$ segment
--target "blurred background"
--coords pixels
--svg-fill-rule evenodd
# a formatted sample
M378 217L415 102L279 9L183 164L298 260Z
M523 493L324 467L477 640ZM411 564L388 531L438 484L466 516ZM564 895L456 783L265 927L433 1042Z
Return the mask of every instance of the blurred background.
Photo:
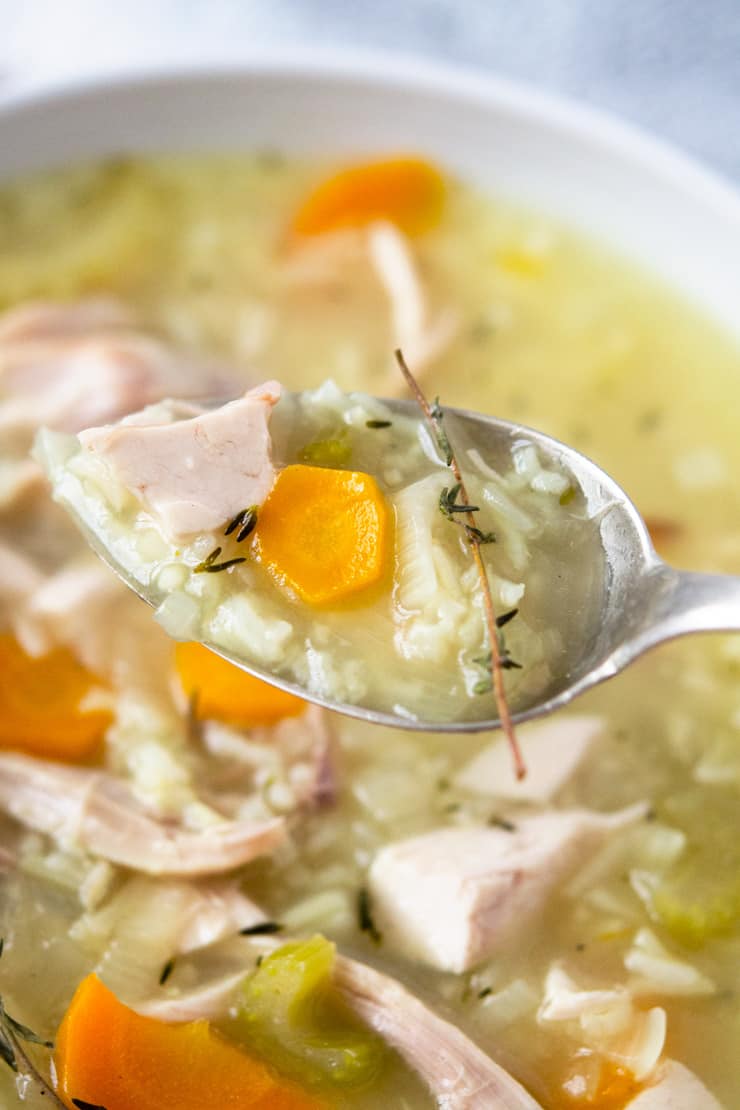
M161 61L204 62L216 57L235 62L247 54L280 46L382 48L475 67L522 80L604 107L667 138L740 181L740 0L517 0L21 0L0 0L0 94L72 74L87 74L150 66Z

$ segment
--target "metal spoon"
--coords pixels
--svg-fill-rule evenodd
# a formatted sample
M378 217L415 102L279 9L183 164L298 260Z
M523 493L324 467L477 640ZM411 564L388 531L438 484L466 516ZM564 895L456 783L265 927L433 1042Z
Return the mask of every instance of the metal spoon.
M740 630L740 577L684 572L671 568L656 555L646 526L633 503L615 481L584 455L537 430L476 413L445 408L445 422L452 441L477 445L488 459L509 457L513 443L532 442L544 460L569 473L582 492L600 542L602 588L597 610L584 625L592 630L574 650L542 699L524 706L512 717L515 723L552 713L594 686L616 675L640 655L662 642L691 633ZM498 718L455 722L432 722L335 701L317 695L211 643L205 645L249 673L291 693L341 713L373 723L410 730L452 733L489 731L499 727ZM165 595L155 586L142 586L112 556L99 539L77 519L91 546L121 579L145 601L158 607ZM383 402L396 415L418 418L418 409L414 401L392 399Z

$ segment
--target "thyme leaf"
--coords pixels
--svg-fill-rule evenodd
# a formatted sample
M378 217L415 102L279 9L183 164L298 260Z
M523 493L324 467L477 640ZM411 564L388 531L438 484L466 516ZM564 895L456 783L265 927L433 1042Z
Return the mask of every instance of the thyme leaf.
M496 617L496 626L499 630L503 627L516 617L519 611L517 607Z
M228 537L234 532L238 530L236 537L236 542L242 542L256 527L258 515L258 506L252 505L240 511L229 523L224 531L224 535Z
M35 1044L50 1049L54 1047L53 1042L44 1039L39 1036L29 1028L16 1020L6 1010L0 1000L0 1012L8 1028L13 1035L29 1043Z
M272 935L282 931L283 926L279 923L275 921L265 921L240 929L240 935L247 936Z
M170 977L175 965L175 958L173 957L167 960L162 969L159 979L159 984L164 985Z
M440 510L448 519L455 513L469 513L481 511L479 506L470 505L464 502L457 503L457 498L461 488L461 484L457 483L449 488L445 488L440 492L439 505Z
M492 827L497 827L505 831L512 833L516 832L516 825L509 820L498 815L494 814L489 817L488 821L488 825Z
M243 509L230 521L224 531L224 535L228 537L230 535L243 523L247 510Z
M14 1072L18 1072L14 1051L11 1043L6 1038L0 1028L0 1057Z
M233 566L246 562L246 557L241 556L239 557L234 557L217 564L210 565L206 570L209 573L217 573L228 569Z
M496 543L496 536L494 532L485 532L473 525L465 524L464 528L469 541L473 545Z
M382 940L382 935L376 926L372 916L370 895L367 887L361 887L358 893L357 907L358 923L359 929L367 934L374 943L379 944Z
M516 775L519 780L526 774L526 769L516 736L507 700L503 679L503 671L512 665L503 666L499 644L499 635L489 581L480 548L483 543L495 542L495 534L483 532L477 528L460 467L452 449L444 424L444 414L438 397L430 404L407 364L400 349L396 349L395 356L400 371L428 422L447 466L451 469L457 489L451 504L457 504L457 499L467 507L465 526L478 574L483 602L486 628L490 657L487 680L494 691L500 724L510 746Z
M384 429L392 426L392 422L389 420L373 419L366 421L366 427L369 429Z
M257 524L258 518L258 507L254 505L246 509L242 524L236 536L236 540L239 544L250 535L254 530Z
M206 572L220 555L222 551L222 546L217 546L203 560L194 567L194 573L199 573Z
M227 569L232 566L242 563L246 561L246 557L240 556L228 559L218 563L216 561L221 554L222 550L222 546L216 546L205 559L193 568L193 573L216 573Z
M428 407L429 411L429 415L437 444L444 459L447 466L452 466L454 456L452 450L449 439L444 426L443 415L439 397L436 397L432 405Z

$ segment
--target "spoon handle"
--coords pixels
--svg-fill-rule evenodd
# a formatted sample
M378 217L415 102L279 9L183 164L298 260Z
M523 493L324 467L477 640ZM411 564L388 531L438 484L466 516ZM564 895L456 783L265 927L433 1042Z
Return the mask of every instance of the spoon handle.
M650 648L664 641L693 633L719 631L740 631L740 577L680 571L660 563L650 568L643 580L643 602L640 606L640 617L633 622L632 632L618 650L616 662L618 670Z

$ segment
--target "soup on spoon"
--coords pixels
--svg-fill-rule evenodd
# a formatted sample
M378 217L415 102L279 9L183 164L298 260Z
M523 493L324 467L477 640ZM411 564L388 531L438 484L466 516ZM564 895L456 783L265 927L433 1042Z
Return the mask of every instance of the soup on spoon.
M70 511L98 551L156 611L157 621L178 641L203 643L254 673L330 706L423 727L488 725L508 712L522 713L544 702L563 685L582 645L595 635L603 583L599 534L587 499L573 474L518 428L495 432L493 423L434 407L426 415L418 404L343 393L330 382L310 392L288 393L270 381L213 410L174 400L152 405L117 424L85 430L78 437L44 430L36 443L57 500Z

